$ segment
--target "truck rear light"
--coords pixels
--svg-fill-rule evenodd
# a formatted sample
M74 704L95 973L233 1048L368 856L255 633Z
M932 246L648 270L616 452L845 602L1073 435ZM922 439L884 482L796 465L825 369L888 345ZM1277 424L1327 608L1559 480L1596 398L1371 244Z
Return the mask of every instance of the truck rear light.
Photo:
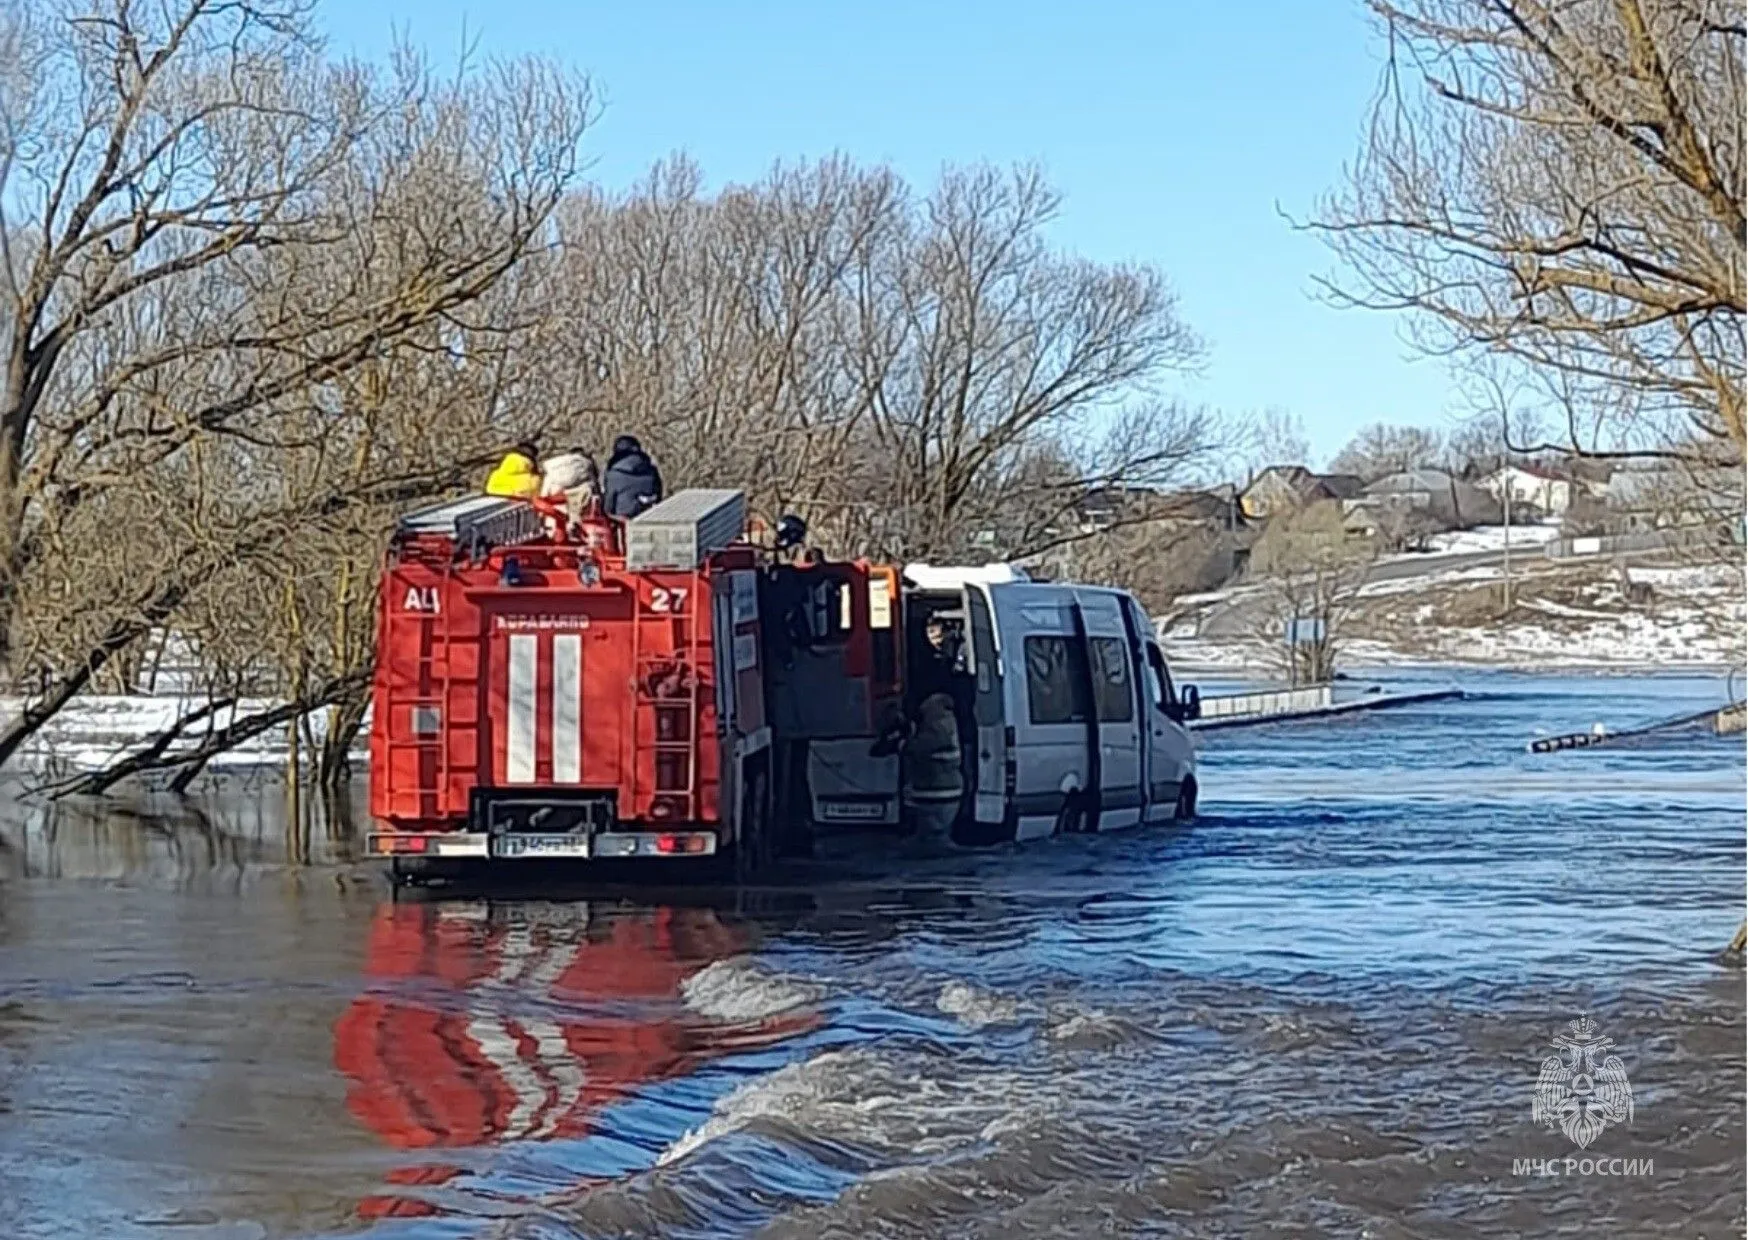
M656 836L655 847L657 852L664 855L705 853L708 849L710 841L707 835L693 833L691 834L664 834Z
M384 850L390 853L425 853L430 842L426 836L390 836L379 839L379 843L384 846Z
M657 837L655 843L657 852L664 854L672 854L681 851L681 836L665 834Z

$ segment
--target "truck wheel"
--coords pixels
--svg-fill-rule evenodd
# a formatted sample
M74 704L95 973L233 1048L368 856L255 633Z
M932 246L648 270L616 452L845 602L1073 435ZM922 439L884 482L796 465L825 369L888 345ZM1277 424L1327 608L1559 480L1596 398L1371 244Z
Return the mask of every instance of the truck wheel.
M1059 812L1055 828L1055 834L1060 835L1083 833L1088 829L1087 822L1086 804L1079 793L1070 793Z
M814 838L812 826L812 799L807 777L807 751L804 744L790 746L777 758L776 801L768 806L771 843L766 854L773 858L811 858L814 854Z
M750 775L745 791L741 827L733 846L734 871L737 882L746 882L767 868L772 854L772 834L769 810L768 781L765 771L759 768Z
M1184 780L1178 793L1174 817L1176 821L1185 822L1192 821L1196 817L1198 790L1194 777Z
M397 858L391 860L391 880L396 887L428 887L437 884L460 882L474 871L466 859L448 858Z

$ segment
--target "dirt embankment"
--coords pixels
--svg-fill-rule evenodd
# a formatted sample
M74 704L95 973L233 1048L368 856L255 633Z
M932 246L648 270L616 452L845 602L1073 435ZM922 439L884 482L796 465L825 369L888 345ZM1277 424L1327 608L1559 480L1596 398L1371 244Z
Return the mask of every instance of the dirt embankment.
M1743 665L1745 649L1744 577L1741 565L1696 565L1671 558L1623 564L1610 560L1551 561L1533 553L1512 566L1510 608L1505 607L1505 574L1498 564L1372 582L1356 592L1337 623L1342 663L1443 662L1536 666L1604 666ZM1280 655L1277 611L1266 583L1253 583L1201 599L1165 623L1168 653L1190 665L1264 667Z
M1565 564L1535 560L1513 574L1508 611L1503 573L1496 567L1448 580L1387 583L1362 590L1348 629L1360 649L1377 646L1405 657L1497 663L1674 665L1679 664L1741 664L1744 652L1743 576L1739 568L1662 563L1626 566L1598 560Z

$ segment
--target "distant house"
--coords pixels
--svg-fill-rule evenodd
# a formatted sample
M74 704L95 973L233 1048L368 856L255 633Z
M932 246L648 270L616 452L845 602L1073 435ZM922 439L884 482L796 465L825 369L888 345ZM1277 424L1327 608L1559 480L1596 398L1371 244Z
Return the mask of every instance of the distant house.
M1521 507L1529 507L1545 516L1562 516L1571 506L1575 489L1572 482L1541 466L1526 464L1505 466L1479 480L1479 485L1502 504L1510 503L1514 511Z
M1261 471L1238 497L1241 513L1249 519L1265 520L1284 511L1306 507L1319 502L1348 500L1358 495L1363 487L1362 480L1352 475L1336 474L1318 474L1301 465L1277 465Z
M1498 499L1482 488L1442 470L1416 469L1386 476L1365 487L1362 498L1373 506L1393 506L1415 513L1422 521L1431 523L1442 529L1453 530L1500 522L1503 517L1502 505ZM1349 504L1350 513L1356 505Z
M1103 487L1089 491L1075 505L1071 519L1084 534L1121 524L1180 525L1192 524L1234 530L1245 526L1236 488L1227 483L1208 489L1163 490L1152 488L1120 486Z
M1042 532L1053 543L1020 562L1036 579L1106 581L1120 579L1152 605L1181 593L1218 588L1244 569L1257 530L1242 518L1235 487L1171 491L1142 487L1116 485L1089 490L1057 522Z
M1618 469L1612 474L1601 496L1605 505L1619 514L1644 514L1649 525L1651 516L1661 509L1670 507L1670 498L1687 490L1687 479L1665 466L1660 465L1652 467L1626 467Z
M1581 532L1615 534L1691 525L1724 525L1741 514L1743 505L1743 475L1739 468L1694 466L1659 462L1655 465L1629 466L1613 471L1598 505L1584 505L1585 511L1568 513L1568 527L1584 526Z

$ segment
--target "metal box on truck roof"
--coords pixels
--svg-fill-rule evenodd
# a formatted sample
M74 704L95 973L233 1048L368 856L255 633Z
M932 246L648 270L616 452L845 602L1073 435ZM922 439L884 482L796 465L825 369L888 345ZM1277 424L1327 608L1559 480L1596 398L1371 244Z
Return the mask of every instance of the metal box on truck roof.
M661 569L696 570L710 555L736 541L745 529L746 503L743 492L725 489L692 489L683 491L631 519L626 526L626 566L631 572Z

